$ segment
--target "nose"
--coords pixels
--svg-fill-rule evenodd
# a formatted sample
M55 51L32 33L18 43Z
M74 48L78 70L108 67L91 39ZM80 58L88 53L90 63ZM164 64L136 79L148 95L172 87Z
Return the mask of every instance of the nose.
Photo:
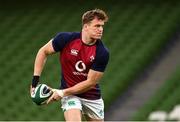
M101 25L99 28L100 33L101 32L103 32L103 27Z

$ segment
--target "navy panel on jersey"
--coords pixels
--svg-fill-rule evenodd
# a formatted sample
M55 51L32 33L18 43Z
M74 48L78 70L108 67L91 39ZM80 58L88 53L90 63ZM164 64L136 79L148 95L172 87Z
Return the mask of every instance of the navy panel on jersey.
M81 36L80 33L72 32L60 32L62 33L58 33L53 40L52 43L54 50L57 52L61 51L67 43L75 39L76 38L80 37Z
M105 48L101 41L98 41L97 47L95 60L91 68L92 69L96 71L104 72L109 60L109 52L107 48Z

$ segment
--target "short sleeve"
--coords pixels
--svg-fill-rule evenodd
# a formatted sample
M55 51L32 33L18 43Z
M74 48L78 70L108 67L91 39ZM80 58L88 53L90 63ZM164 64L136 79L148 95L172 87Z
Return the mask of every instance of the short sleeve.
M92 69L96 71L104 72L108 63L109 59L109 52L105 47L104 50L101 50L97 51L96 57L93 64L91 68Z
M63 32L59 33L53 38L52 43L54 50L57 52L61 51L68 42L72 40L73 34L74 33L66 32Z

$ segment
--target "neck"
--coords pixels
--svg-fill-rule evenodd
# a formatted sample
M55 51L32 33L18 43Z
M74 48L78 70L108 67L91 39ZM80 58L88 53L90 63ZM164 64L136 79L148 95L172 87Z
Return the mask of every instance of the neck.
M90 38L88 34L86 32L82 30L82 39L83 43L85 43L87 45L91 45L95 44L97 40Z

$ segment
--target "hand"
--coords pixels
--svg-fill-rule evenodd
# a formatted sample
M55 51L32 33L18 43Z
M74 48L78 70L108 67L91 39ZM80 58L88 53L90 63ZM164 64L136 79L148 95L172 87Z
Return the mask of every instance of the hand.
M48 104L53 101L57 101L61 99L64 95L63 90L53 89L52 88L53 93L49 99L48 99L46 103Z
M33 88L31 84L30 87L30 95L35 92L35 88L34 87Z

